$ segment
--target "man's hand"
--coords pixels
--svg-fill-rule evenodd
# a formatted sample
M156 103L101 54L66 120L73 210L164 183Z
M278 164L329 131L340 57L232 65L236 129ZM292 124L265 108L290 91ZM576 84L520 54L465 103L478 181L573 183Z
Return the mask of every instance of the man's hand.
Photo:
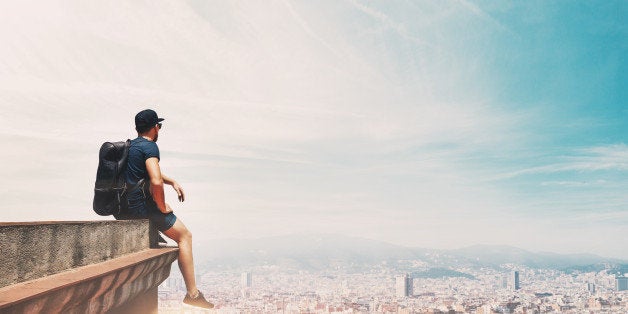
M165 184L171 185L177 193L179 201L182 202L185 200L185 195L183 190L181 186L173 179L162 174L161 175Z
M182 202L185 200L185 195L183 190L181 186L176 182L175 181L173 185L172 185L174 189L177 193L179 201Z

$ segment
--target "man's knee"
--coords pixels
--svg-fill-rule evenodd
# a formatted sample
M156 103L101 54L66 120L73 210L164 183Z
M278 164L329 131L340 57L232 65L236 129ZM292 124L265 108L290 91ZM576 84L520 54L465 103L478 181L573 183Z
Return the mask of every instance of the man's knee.
M181 234L181 239L187 241L192 241L192 233L186 228Z

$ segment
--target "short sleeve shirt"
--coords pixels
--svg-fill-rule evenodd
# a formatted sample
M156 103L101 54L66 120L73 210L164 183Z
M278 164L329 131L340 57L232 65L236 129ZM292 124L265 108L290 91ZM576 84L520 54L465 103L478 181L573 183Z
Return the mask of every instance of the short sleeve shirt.
M132 140L129 150L126 177L126 182L129 184L134 185L143 178L148 182L149 176L146 167L146 160L149 158L156 157L159 161L160 157L159 148L155 142L146 139L142 137L138 137Z
M128 208L122 213L114 216L118 219L127 219L148 218L155 224L158 230L163 231L170 229L175 223L177 218L173 212L165 214L160 211L152 198L146 194L144 189L132 189L128 196ZM150 186L149 177L146 167L146 159L154 157L160 160L160 155L158 147L156 143L141 137L132 140L129 149L127 167L125 177L127 184L136 185L141 178L146 180L144 187Z

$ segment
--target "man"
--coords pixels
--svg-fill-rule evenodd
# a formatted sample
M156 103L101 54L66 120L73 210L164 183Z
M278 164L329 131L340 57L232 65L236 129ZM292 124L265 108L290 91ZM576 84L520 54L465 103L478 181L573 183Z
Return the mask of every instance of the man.
M183 301L185 304L205 308L213 308L213 304L207 301L197 287L195 281L192 248L192 234L181 221L176 217L171 208L165 201L164 190L164 184L171 185L177 193L179 201L183 202L186 198L182 187L174 180L164 175L159 166L160 156L158 147L156 143L164 119L159 117L155 111L147 109L138 113L135 117L135 123L138 137L132 141L129 150L126 177L127 184L138 187L129 191L128 200L128 207L124 213L115 216L116 219L126 219L149 218L161 232L178 243L179 250L178 263L186 285L187 293Z

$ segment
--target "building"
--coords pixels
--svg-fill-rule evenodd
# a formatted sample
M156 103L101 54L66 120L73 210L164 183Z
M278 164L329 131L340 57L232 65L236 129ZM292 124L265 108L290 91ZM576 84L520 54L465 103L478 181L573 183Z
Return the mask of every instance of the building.
M500 277L501 281L499 284L499 287L503 289L508 289L509 287L509 276L505 275L504 275Z
M251 272L243 272L241 275L241 291L242 297L250 297L251 291L250 291L252 284L252 276Z
M413 294L413 278L411 277L407 274L404 274L406 275L396 277L396 296L399 297L405 297L412 296Z
M517 271L512 271L509 276L508 281L509 289L515 291L520 289L520 285L519 272Z
M628 290L628 277L623 277L616 277L615 283L616 291L623 291Z
M591 294L595 294L596 290L595 284L593 283L588 283L587 285L587 289Z
M250 288L252 285L252 276L251 272L243 272L241 275L241 287L244 288Z
M176 274L178 275L173 275L169 277L166 281L166 286L172 291L187 291L185 285L184 281L180 274Z

